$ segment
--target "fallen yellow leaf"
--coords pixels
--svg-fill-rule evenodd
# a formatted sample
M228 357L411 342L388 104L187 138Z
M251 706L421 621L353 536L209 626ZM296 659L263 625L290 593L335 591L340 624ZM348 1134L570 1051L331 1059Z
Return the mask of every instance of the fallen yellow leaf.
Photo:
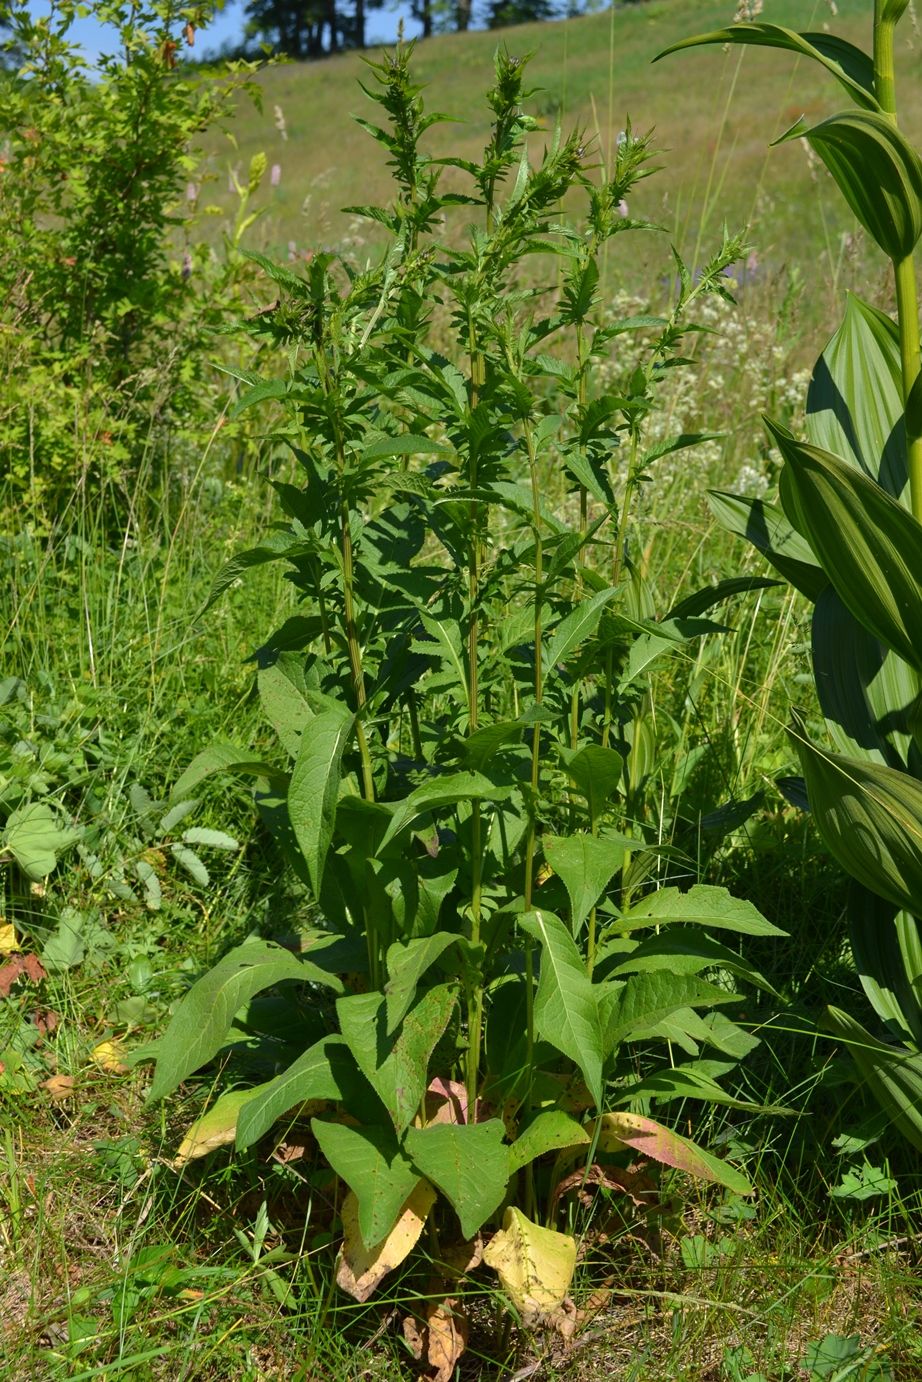
M430 1302L425 1310L428 1328L427 1361L435 1370L430 1382L450 1382L454 1376L456 1365L465 1349L468 1338L468 1322L456 1299L450 1299L439 1302Z
M172 1164L178 1170L189 1162L235 1140L238 1116L242 1106L262 1091L258 1087L253 1089L231 1090L221 1095L209 1109L190 1126L180 1145Z
M577 1245L573 1237L533 1224L516 1207L509 1207L504 1216L503 1227L484 1249L483 1261L498 1273L502 1287L523 1317L545 1314L561 1306L567 1295L575 1268Z
M404 1204L396 1222L384 1240L369 1250L363 1242L358 1223L358 1200L351 1190L344 1199L342 1210L344 1237L337 1275L337 1285L361 1303L369 1298L385 1275L398 1266L407 1256L420 1237L427 1217L436 1199L436 1192L427 1180L421 1179Z
M0 918L0 954L9 954L21 950L13 924L4 922L6 921Z
M107 1073L118 1074L126 1073L129 1068L122 1059L124 1048L122 1043L114 1038L97 1044L91 1052L93 1062Z

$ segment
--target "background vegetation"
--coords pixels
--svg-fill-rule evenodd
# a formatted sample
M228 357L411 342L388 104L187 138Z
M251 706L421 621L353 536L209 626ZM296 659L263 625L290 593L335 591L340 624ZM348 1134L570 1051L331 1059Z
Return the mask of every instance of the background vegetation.
M315 1164L305 1125L177 1167L176 1149L222 1077L215 1064L165 1104L144 1105L152 1046L190 985L233 947L259 935L297 949L317 918L308 888L288 871L244 781L203 781L194 815L170 812L171 790L205 745L230 738L260 758L279 753L258 700L253 653L298 610L296 587L276 562L255 567L202 616L216 573L277 521L277 492L296 480L277 402L236 414L240 374L282 374L284 351L259 328L280 287L245 249L264 252L301 276L330 250L361 272L379 253L385 229L340 207L389 201L386 155L350 117L377 118L356 84L361 60L176 77L171 48L204 15L157 4L113 9L126 52L97 74L82 73L63 29L21 18L20 44L33 54L28 82L8 77L0 93L3 395L0 411L0 842L5 890L0 935L0 1331L11 1377L401 1377L417 1368L399 1320L426 1307L427 1271L392 1278L365 1304L336 1289L332 1178ZM741 952L769 989L745 983L733 1017L760 1042L728 1084L739 1103L788 1109L785 1115L689 1102L670 1107L672 1125L748 1170L753 1197L666 1177L657 1222L635 1217L610 1186L594 1197L572 1295L587 1321L575 1337L512 1331L486 1270L469 1278L470 1339L460 1375L724 1379L919 1377L918 1166L818 1021L829 1003L878 1030L856 975L845 926L846 882L784 784L800 770L785 730L793 706L819 723L810 666L810 605L798 591L774 586L744 592L720 612L730 631L707 633L649 671L643 824L650 840L680 850L683 880L730 888L789 936L746 939ZM713 523L707 489L773 494L779 466L757 423L761 411L798 430L812 361L840 318L846 286L892 313L892 290L867 239L801 141L769 152L766 144L803 112L813 122L837 106L833 85L802 61L793 80L783 55L716 49L649 67L667 44L734 18L725 4L651 0L646 4L509 33L509 52L532 51L529 151L536 165L558 119L611 171L622 130L651 136L658 171L627 193L626 219L658 223L599 248L598 323L670 313L679 287L670 242L696 275L721 243L724 224L747 233L723 294L701 295L681 367L664 374L645 438L717 434L660 459L637 489L633 554L657 613L728 577L765 576L765 565ZM464 117L427 134L426 151L479 160L491 134L492 34L433 38L412 55L430 107ZM765 19L869 40L870 5L854 0L813 7L769 0ZM908 16L896 47L905 131L919 136L922 45ZM245 1013L229 1040L241 1079L264 1080L280 1063ZM643 335L593 363L592 391L617 390L649 357ZM544 476L543 504L578 526L577 491L553 468ZM22 848L22 812L38 809L39 843ZM465 216L453 213L445 243L460 250ZM438 349L452 340L447 316L434 322Z

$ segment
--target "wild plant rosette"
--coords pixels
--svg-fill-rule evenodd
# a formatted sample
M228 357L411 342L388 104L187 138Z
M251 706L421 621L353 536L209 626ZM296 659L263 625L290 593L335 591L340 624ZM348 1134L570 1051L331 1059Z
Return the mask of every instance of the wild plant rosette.
M658 618L633 549L635 496L660 458L699 444L698 432L645 440L663 377L683 363L680 346L696 302L730 292L726 272L742 245L729 237L697 276L678 259L678 291L668 315L610 319L599 302L599 254L612 239L651 228L622 214L631 188L648 173L649 142L627 131L612 167L590 170L583 136L558 137L531 162L522 62L500 51L489 99L494 125L481 161L426 156L420 140L440 117L426 112L404 48L371 65L384 126L362 122L389 158L398 192L390 208L360 208L387 230L388 246L372 269L318 252L300 275L259 259L278 289L278 305L251 325L287 362L282 378L244 377L243 409L272 399L301 481L273 480L285 518L258 545L234 558L215 581L213 600L256 564L285 561L299 608L255 653L259 694L284 756L274 765L228 743L205 749L175 786L177 804L216 771L250 774L262 817L313 901L317 923L298 954L265 940L247 940L190 989L161 1041L150 1098L159 1099L232 1045L232 1028L259 1032L258 994L286 982L292 1008L278 1073L262 1085L226 1091L186 1134L180 1164L227 1141L248 1148L284 1118L309 1113L316 1151L342 1182L340 1285L361 1301L409 1254L425 1228L447 1299L466 1268L486 1261L523 1317L561 1320L576 1260L574 1193L584 1184L626 1185L630 1158L672 1167L742 1195L751 1189L745 1174L650 1116L650 1105L683 1100L747 1107L718 1083L757 1042L723 1011L741 1001L736 982L771 989L733 944L737 936L783 934L753 907L716 887L694 884L690 863L660 841L649 804L656 751L649 712L649 668L725 627L707 616L727 596L774 582L746 576L697 592ZM630 339L632 369L596 392L596 367ZM451 212L475 222L466 237L449 238L440 226ZM573 494L569 523L546 500L554 490ZM637 1059L638 1043L664 1059Z
M849 296L843 321L815 367L807 396L806 437L801 441L773 422L766 424L783 460L778 505L722 493L713 495L714 512L726 527L751 541L783 576L813 602L812 651L816 690L833 750L811 742L800 719L789 732L800 756L810 808L828 849L854 880L849 908L852 949L865 991L889 1036L882 1042L840 1009L829 1009L830 1028L850 1047L859 1070L891 1120L918 1147L922 1147L922 946L918 918L922 911L922 700L922 384L918 302L914 258L922 227L922 158L897 127L893 37L908 0L876 0L871 55L828 33L797 33L769 24L738 24L684 41L668 51L708 43L752 44L789 50L824 65L857 107L808 126L801 120L779 140L805 138L825 164L857 220L893 264L897 320L855 296Z

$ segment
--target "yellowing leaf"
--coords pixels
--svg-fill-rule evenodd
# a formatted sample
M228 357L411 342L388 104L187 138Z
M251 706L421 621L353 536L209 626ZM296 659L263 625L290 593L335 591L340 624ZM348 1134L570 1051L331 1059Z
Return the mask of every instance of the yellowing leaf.
M484 1251L484 1262L498 1273L502 1287L523 1317L552 1312L561 1306L567 1295L575 1267L577 1246L574 1238L539 1226L531 1222L516 1207L509 1207L505 1213L502 1230L495 1235Z
M675 1168L703 1180L722 1185L739 1195L752 1194L752 1186L746 1177L737 1169L709 1153L690 1140L644 1116L623 1111L604 1114L599 1120L598 1149L603 1152L613 1152L628 1147L653 1160Z
M10 923L0 920L0 954L8 954L21 950L16 934L14 926Z
M123 1060L124 1046L119 1040L104 1040L92 1049L92 1059L104 1072L115 1074L121 1074L126 1073L129 1067Z
M219 1147L234 1141L239 1113L243 1105L261 1091L262 1085L253 1089L233 1090L221 1095L207 1111L191 1125L182 1141L172 1164L179 1170L189 1162L205 1155Z
M339 1287L362 1303L369 1298L385 1275L402 1263L420 1237L427 1217L436 1199L436 1192L427 1180L421 1179L405 1202L395 1224L384 1240L369 1250L365 1245L359 1228L357 1196L350 1190L343 1203L342 1214L344 1240L337 1275Z

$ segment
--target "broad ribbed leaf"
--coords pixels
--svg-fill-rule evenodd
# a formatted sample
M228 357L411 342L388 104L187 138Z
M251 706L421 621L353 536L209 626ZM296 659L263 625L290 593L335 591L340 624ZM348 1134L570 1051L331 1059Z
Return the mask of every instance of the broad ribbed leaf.
M316 982L341 989L340 982L306 959L270 942L251 940L233 950L196 983L181 1000L157 1048L157 1065L147 1100L154 1101L171 1092L185 1078L213 1058L221 1047L235 1014L256 994L282 981Z
M358 1202L358 1226L365 1247L371 1249L391 1231L406 1201L422 1179L397 1141L391 1128L368 1126L356 1128L315 1118L310 1122L313 1133L327 1162L355 1194Z
M848 914L849 932L854 959L865 993L880 1018L900 1041L922 1047L922 942L918 923L912 915L855 883L849 895Z
M442 985L425 993L406 1014L396 1037L387 1036L387 998L377 993L352 995L337 1001L337 1010L342 1034L359 1067L385 1106L399 1136L404 1132L418 1111L426 1087L429 1057L447 1027L457 1001L455 990L451 985Z
M786 507L790 504L790 517L811 544L844 605L865 628L918 671L922 669L922 525L878 485L833 454L795 440L768 423L786 463Z
M858 106L878 111L879 105L874 93L873 62L863 50L835 35L823 32L797 32L777 25L761 23L739 23L677 42L657 55L654 61L681 49L711 44L753 45L785 50L813 59L829 71L841 84Z
M509 1150L503 1143L505 1128L501 1119L492 1119L486 1122L473 1124L434 1124L425 1128L409 1128L406 1135L406 1149L418 1170L445 1195L458 1215L463 1237L470 1240L503 1201L510 1174Z
M731 930L743 934L761 936L782 936L788 934L766 920L753 904L733 896L724 888L702 884L695 885L685 893L674 887L664 888L649 895L622 915L614 925L613 930L630 930L662 924L687 922L705 927Z
M808 129L800 121L776 142L805 137L825 164L857 219L889 258L900 261L911 254L922 232L922 159L906 138L888 117L871 109L836 114Z
M539 1036L573 1061L582 1072L588 1088L597 1106L602 1102L603 1035L597 999L583 961L572 937L560 919L548 912L534 910L519 917L520 928L541 942L542 950L539 978L534 1008L535 1027Z
M870 1092L884 1110L891 1121L918 1150L922 1150L922 1054L903 1047L884 1044L873 1037L856 1021L840 1009L829 1007L827 1011L826 1024L839 1039L847 1044L850 1053Z
M907 767L912 743L911 720L919 685L915 672L895 653L886 648L847 611L833 588L828 586L816 602L812 627L812 651L815 685L834 749L848 756L863 757L897 768Z
M898 326L889 316L852 294L847 294L845 316L814 367L807 397L805 430L807 442L850 462L899 500L905 491L908 505L908 475L906 439L903 418L902 375Z
M666 617L667 621L671 621L700 615L731 596L779 586L781 583L770 578L751 576L724 578L712 586L706 586L692 595L684 598L669 611Z
M824 842L843 869L864 886L913 914L922 913L922 784L907 774L878 764L824 752L800 734L791 734L803 766L812 813Z
M623 862L626 850L629 846L626 840L614 840L580 834L567 837L544 836L542 842L545 858L552 869L562 880L570 897L572 930L575 935Z
M355 721L354 715L344 708L327 710L316 716L305 725L301 735L299 752L292 775L287 798L289 818L310 879L315 898L319 898L326 858L333 836L342 757L351 735Z
M780 508L765 501L719 491L709 491L708 503L718 522L726 530L749 541L791 585L810 600L815 600L828 583L828 578L819 565L808 543L791 525Z

